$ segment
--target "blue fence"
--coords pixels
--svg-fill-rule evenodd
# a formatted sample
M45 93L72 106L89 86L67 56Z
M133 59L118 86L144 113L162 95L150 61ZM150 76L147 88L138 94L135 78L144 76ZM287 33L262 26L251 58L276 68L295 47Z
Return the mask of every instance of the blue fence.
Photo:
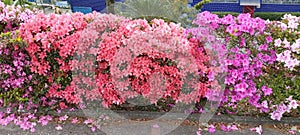
M300 4L261 4L260 7L255 9L255 12L300 12ZM242 12L243 7L239 5L241 4L239 3L208 3L203 6L202 11L220 12ZM191 5L194 5L201 1L202 0L193 0L193 4L192 2Z
M91 7L92 11L105 12L106 2L105 0L68 0L71 6L73 12L77 11L82 12L80 11L81 9L85 10L83 12L87 12ZM300 12L300 4L261 4L260 8L256 8L254 12ZM221 12L242 12L243 7L239 5L241 4L239 3L209 3L204 5L202 11ZM192 4L190 5L194 5L197 3L201 1L202 0L193 0ZM125 0L123 0L114 0L117 2L121 2Z

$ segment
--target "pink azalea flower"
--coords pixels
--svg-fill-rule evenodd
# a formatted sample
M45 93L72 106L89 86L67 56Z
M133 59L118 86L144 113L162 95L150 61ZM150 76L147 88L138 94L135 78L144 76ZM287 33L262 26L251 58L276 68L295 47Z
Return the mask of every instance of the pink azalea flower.
M208 132L213 133L216 131L215 126L211 124L208 128Z
M30 130L31 132L35 132L37 130L35 128L31 128Z
M264 96L267 96L272 94L272 89L265 86L263 86L262 89L263 93L264 91Z
M76 118L72 119L72 123L75 124L78 122L77 116Z
M271 115L271 119L280 121L282 117L282 114L276 112L272 112Z
M201 133L202 129L200 127L196 133L197 135L201 135Z
M238 83L235 87L235 90L239 92L243 92L247 90L245 89L247 89L249 85L247 83L243 82L239 84Z
M84 124L88 125L89 124L93 123L93 120L92 119L88 119L84 121Z
M266 39L267 43L271 43L272 41L272 36L267 36Z
M57 110L57 113L60 114L61 112L61 110Z
M259 45L259 50L263 51L267 51L268 49L268 44L264 44L260 46Z
M11 112L11 108L7 108L6 111L7 114L10 114Z
M91 127L92 132L95 132L96 131L96 127L94 126Z
M295 133L295 131L291 130L289 130L289 133L294 135Z
M159 128L159 126L160 125L157 124L153 125L153 128Z
M45 116L41 116L38 122L42 124L42 126L44 126L48 124L48 120Z
M234 131L239 130L237 126L235 125L229 125L229 127L226 127L232 131Z
M66 115L64 116L59 117L59 121L62 121L60 122L65 121L68 119L68 116Z
M226 132L229 131L227 127L223 124L222 123L221 128L222 130Z
M53 120L52 119L52 117L48 115L47 114L46 119L49 121Z

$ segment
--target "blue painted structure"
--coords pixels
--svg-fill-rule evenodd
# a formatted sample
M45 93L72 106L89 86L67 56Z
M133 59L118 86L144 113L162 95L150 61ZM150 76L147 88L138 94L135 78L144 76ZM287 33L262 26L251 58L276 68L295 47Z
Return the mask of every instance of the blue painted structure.
M300 4L266 4L262 3L262 0L260 0L261 6L260 4L260 8L256 8L255 11L256 12L300 12ZM243 6L240 6L240 0L237 1L239 2L233 3L209 3L204 5L202 11L219 12L237 12L241 13L243 10ZM81 7L90 8L94 11L103 12L105 12L106 3L105 0L68 0L71 6L73 12L77 10L74 10L74 7ZM192 0L194 1L191 3L189 4L194 5L202 0ZM121 2L125 0L123 0L114 0L117 2Z
M87 7L85 8L90 7L93 11L96 10L94 11L99 11L99 12L103 10L106 6L106 1L104 0L69 0L69 2L71 6L72 11L74 12L74 7Z
M91 8L93 12L94 11L101 12L106 12L105 7L106 9L106 0L68 0L69 4L70 3L72 11L75 12L77 11L78 7L84 9L82 8L88 9L86 8ZM115 0L115 2L122 2L125 0Z
M256 8L255 11L256 12L300 12L300 4L265 4L260 0L261 6L260 4L260 8ZM240 0L236 3L209 3L204 5L202 9L202 11L219 12L237 12L241 13L243 9L243 6L240 6ZM202 0L194 0L192 4L191 2L191 5L194 5L201 1Z
M80 12L84 14L87 14L92 12L93 11L91 7L79 7L76 6L72 7L72 12Z

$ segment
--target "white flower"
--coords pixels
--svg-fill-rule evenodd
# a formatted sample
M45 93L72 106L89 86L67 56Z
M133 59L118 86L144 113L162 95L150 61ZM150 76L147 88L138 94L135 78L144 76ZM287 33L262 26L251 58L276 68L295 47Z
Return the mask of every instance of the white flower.
M292 52L298 52L298 51L300 48L300 43L299 43L296 42L292 44L291 49Z
M261 135L262 133L262 129L261 125L258 127L254 128L250 128L251 131L254 131Z
M262 131L262 127L263 126L259 125L260 126L255 128L255 132L256 132L260 135L262 134L263 130Z
M280 47L282 43L282 41L279 37L278 39L276 39L274 44L276 47Z
M286 37L283 42L283 44L285 44L284 48L285 47L286 48L290 48L290 43L291 42L287 41Z
M297 108L299 105L296 100L291 100L288 106L289 108L293 109L297 109Z
M286 30L287 29L287 25L285 23L281 23L280 27L281 27L282 30Z
M297 29L299 24L300 23L298 23L294 21L289 21L288 24L288 28L295 29Z
M61 125L57 125L59 126L55 127L56 130L62 130L62 126Z

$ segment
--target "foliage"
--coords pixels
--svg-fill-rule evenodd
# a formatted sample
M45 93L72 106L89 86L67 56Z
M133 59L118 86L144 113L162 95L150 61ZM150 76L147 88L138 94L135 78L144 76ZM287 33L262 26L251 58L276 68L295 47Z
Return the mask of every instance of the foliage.
M193 8L186 7L187 3L188 5L187 0L139 0L139 1L133 0L128 0L124 2L117 2L115 5L115 14L133 18L138 19L136 18L144 19L144 18L149 21L150 21L155 18L158 19L162 19L174 22L179 23L184 27L189 27L191 26L191 22L194 18L196 16L197 12L198 11Z
M287 12L255 12L254 15L254 17L258 17L265 20L276 21L280 21L282 17L286 14L290 14L296 16L300 16L300 13L296 12L289 12L291 13ZM212 12L212 13L216 14L220 17L227 16L225 15L231 14L233 16L237 16L240 14L236 12Z
M197 10L201 10L204 4L206 4L212 1L210 0L202 0L195 5L194 6Z
M236 17L241 13L233 12L211 12L214 14L218 15L219 18L221 18L230 14L231 15Z
M290 14L296 16L300 16L300 13L298 12L257 12L253 15L256 17L259 17L265 20L276 21L280 21L282 17L286 14Z
M31 3L26 0L4 0L4 4L6 5L10 5L17 6L25 7L25 5L33 5Z

